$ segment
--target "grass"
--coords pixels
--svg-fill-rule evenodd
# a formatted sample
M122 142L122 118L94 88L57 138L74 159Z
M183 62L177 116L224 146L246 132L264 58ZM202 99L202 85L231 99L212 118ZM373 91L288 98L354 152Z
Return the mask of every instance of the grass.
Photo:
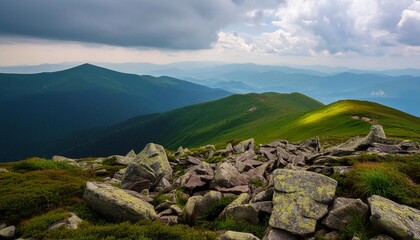
M90 176L78 169L65 170L61 169L50 169L46 170L40 170L17 173L13 172L0 174L0 215L2 220L11 223L15 223L25 218L59 207L71 205L77 202L82 195L86 181L91 180ZM23 169L33 169L35 168L25 166L25 168L19 168L19 171L23 171Z
M216 239L216 233L207 230L191 228L191 227L183 225L167 226L155 221L156 222L148 222L130 223L126 222L118 224L113 224L97 225L86 223L80 225L79 229L75 230L61 229L47 232L37 235L36 238L49 239L83 239L88 240L101 239L105 239L109 240L114 239L135 239L146 240L157 239L180 240L209 240Z
M230 196L226 196L224 197L223 197L218 201L210 206L208 206L208 208L200 217L199 221L202 220L207 221L211 221L215 220L226 207L237 198L235 197Z
M23 236L21 237L27 238L32 236L36 236L41 234L49 228L49 226L59 221L64 219L67 215L67 213L64 209L60 208L61 209L56 209L42 215L34 217L31 219L27 221L25 221L19 226L17 231L18 235Z
M210 163L210 164L213 163L218 163L223 161L224 159L224 157L220 155L216 155L218 156L214 156L205 160L205 162Z
M265 234L265 231L268 226L268 218L264 221L257 225L253 225L243 221L239 221L231 218L226 218L222 219L218 219L214 221L203 223L200 226L214 231L225 230L229 230L234 231L251 233L258 237L262 239Z
M345 226L340 229L339 228L339 232L338 239L340 240L344 240L353 238L354 236L357 237L361 240L367 240L379 234L380 234L380 232L376 227L371 224L367 217L368 216L363 216L357 213L350 213L351 217L349 221Z
M176 202L178 206L183 207L185 206L189 198L189 194L188 196L185 192L184 194L184 189L180 188L179 187L176 191Z
M412 206L418 208L420 207L420 186L410 179L418 175L417 171L419 166L418 162L409 162L403 157L392 157L396 160L392 161L385 159L386 162L361 162L355 164L352 171L345 176L332 175L340 183L336 195L341 196L360 198L365 199L373 195L379 195L397 202L401 204Z
M35 158L30 158L25 160L19 161L14 164L11 169L14 171L20 172L35 171L39 170L58 169L75 169L75 167L64 162L60 162L39 158L33 157Z

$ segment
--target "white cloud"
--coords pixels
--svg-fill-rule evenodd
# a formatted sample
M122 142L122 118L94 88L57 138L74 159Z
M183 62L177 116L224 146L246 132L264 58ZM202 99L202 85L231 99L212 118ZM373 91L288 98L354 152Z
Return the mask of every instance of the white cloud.
M254 22L250 25L258 26L262 24L263 19L272 19L270 23L275 29L271 31L252 35L244 33L237 34L240 41L246 40L247 49L259 54L300 55L329 55L342 57L360 55L419 55L420 51L420 2L413 0L339 0L287 0L283 3L277 2L276 8L256 8L245 13ZM243 42L239 42L237 45L231 42L232 47L243 48Z
M374 96L385 96L385 92L382 90L375 90L371 92L371 95Z

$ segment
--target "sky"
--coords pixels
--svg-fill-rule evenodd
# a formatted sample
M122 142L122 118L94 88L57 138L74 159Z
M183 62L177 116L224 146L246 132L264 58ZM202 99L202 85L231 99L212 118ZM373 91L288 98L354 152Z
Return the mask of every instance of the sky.
M321 65L379 69L394 68L420 68L420 0L233 0L175 0L31 0L1 0L0 5L0 66L33 65L48 63L79 62L107 62L114 63L137 62L148 62L161 64L185 61L214 61L238 63L250 62L260 64L283 65Z

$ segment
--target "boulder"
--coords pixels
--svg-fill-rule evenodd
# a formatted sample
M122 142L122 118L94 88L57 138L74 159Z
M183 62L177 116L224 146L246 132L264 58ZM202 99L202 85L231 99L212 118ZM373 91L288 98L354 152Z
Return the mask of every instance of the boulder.
M254 139L247 139L249 140L245 140L239 143L233 147L235 152L238 153L243 153L248 150L253 150L254 148L254 143L255 145Z
M183 209L182 216L183 218L185 223L191 224L193 223L196 215L198 202L204 197L202 196L194 196L189 198L184 208Z
M253 208L257 210L258 213L264 213L271 214L273 206L272 201L265 201L261 202L251 203L250 204Z
M191 175L191 176L188 180L184 186L185 187L189 189L194 189L198 187L202 187L203 186L207 183L201 180L199 175Z
M288 231L294 234L304 236L314 232L317 221L328 213L328 205L334 196L337 185L337 181L328 177L318 174L312 172L287 170L283 169L274 170L274 187L275 191L273 197L273 212L269 221L270 226Z
M128 166L126 171L122 179L121 183L121 187L125 189L134 190L139 192L144 189L148 189L159 182L164 176L168 180L172 175L172 169L167 158L165 151L163 147L157 144L149 143L136 157Z
M93 209L118 221L137 221L147 219L152 220L156 219L157 215L152 205L144 201L129 194L123 190L104 183L92 182L87 182L85 191L83 197L90 206Z
M76 214L70 212L66 218L67 219L62 220L51 225L47 230L52 230L60 228L61 226L65 226L68 229L77 229L79 225L83 220L79 218Z
M388 199L384 198L380 196L374 195L368 199L371 211L371 222L392 237L398 239L413 239L420 240L420 210L407 206L398 204Z
M297 236L283 230L279 229L271 228L263 239L264 240L297 240L298 238Z
M378 235L374 237L369 239L370 240L393 240L393 238L389 237L390 236L383 234L379 234L381 235Z
M134 150L130 150L126 155L125 157L131 158L135 158L137 154L136 154Z
M7 173L10 171L4 168L0 168L0 173Z
M0 237L3 238L10 239L8 238L13 238L15 234L16 229L15 226L10 226L0 229Z
M247 179L241 174L238 171L234 166L229 163L225 162L219 166L215 173L214 181L216 185L228 188L243 185L247 185L248 183Z
M166 216L161 216L159 219L161 223L171 226L178 224L178 216L170 215Z
M63 162L74 166L78 166L78 164L76 160L77 159L73 159L62 156L60 156L56 155L52 157L52 160L58 162Z
M346 225L350 221L353 216L366 216L369 210L369 207L359 199L344 198L338 197L340 198L335 199L332 205L332 209L327 216L323 222L327 227L338 230Z
M194 196L189 198L183 210L182 214L186 222L191 224L194 223L195 219L200 217L205 212L215 204L222 198L222 194L219 192L215 191L211 191L202 196Z
M274 189L275 188L271 187L270 188L255 195L251 201L252 202L270 201L272 201L273 196L274 192Z
M250 204L241 204L243 205L229 206L225 208L225 209L220 216L222 218L231 218L237 221L242 221L247 222L251 224L258 224L259 221L258 216L259 211Z
M221 235L218 239L221 240L258 240L260 239L250 233L239 232L231 231L227 231Z

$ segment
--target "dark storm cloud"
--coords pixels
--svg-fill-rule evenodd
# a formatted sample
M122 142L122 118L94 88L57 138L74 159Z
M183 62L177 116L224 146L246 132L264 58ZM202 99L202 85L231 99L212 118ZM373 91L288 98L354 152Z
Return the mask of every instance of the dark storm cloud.
M213 42L217 40L217 32L227 24L233 21L238 13L238 3L228 0L211 0L207 1L197 0L136 0L1 0L0 5L0 35L7 36L20 36L51 39L98 43L122 46L167 48L178 49L198 49L210 47Z

